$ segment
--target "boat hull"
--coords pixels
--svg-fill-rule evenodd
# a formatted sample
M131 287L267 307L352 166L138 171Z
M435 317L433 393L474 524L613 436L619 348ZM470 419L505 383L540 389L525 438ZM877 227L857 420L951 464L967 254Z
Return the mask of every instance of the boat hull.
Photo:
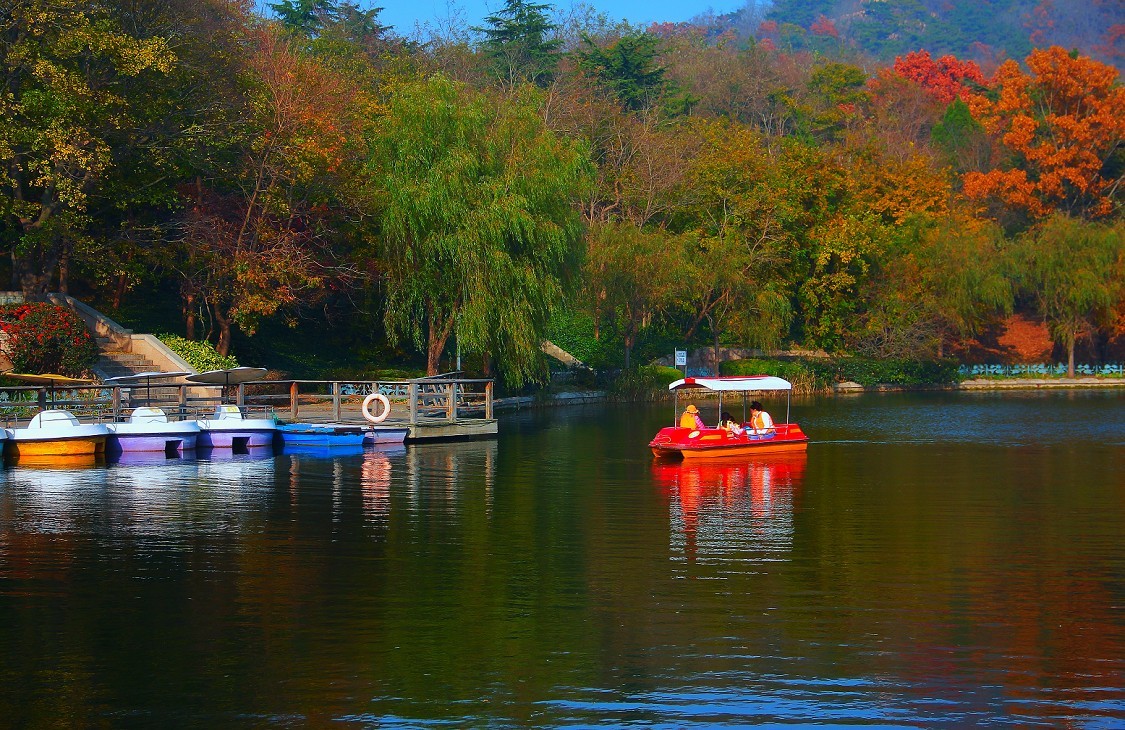
M271 419L224 419L220 420L199 420L200 431L197 440L197 448L239 448L272 447L276 432L276 425Z
M410 430L404 427L385 427L373 426L367 432L366 442L376 444L403 444Z
M707 459L750 456L754 455L799 452L807 449L808 439L797 424L778 424L773 434L762 437L745 434L739 437L731 436L721 429L704 429L698 430L670 427L661 430L649 445L654 455L659 458L690 459Z
M329 424L285 424L277 427L277 433L283 445L287 447L291 446L325 448L351 448L362 447L366 437L366 429L361 426L353 426Z
M107 452L112 455L125 452L161 452L193 450L196 446L200 429L194 421L181 423L151 424L110 424L110 434L107 444Z
M54 456L91 456L104 453L107 439L106 433L98 435L78 435L69 437L24 438L14 437L6 441L6 447L12 455L18 458Z

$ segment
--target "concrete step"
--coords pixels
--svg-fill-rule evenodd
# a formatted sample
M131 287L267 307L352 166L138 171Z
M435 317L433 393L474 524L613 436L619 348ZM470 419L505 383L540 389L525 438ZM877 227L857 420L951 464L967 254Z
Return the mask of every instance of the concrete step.
M138 366L151 366L151 370L156 368L153 362L143 356L128 353L108 352L101 353L101 359L112 362L131 367Z

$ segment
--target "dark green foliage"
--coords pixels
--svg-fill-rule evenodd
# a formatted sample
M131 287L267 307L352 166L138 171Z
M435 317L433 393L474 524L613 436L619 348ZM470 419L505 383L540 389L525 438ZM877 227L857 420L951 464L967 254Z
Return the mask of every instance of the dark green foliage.
M983 128L972 116L968 106L964 101L957 99L950 103L942 117L931 130L931 138L934 145L942 154L945 162L959 172L985 169L988 163L989 145L987 136Z
M721 364L720 369L722 375L773 375L791 381L797 391L823 390L838 382L852 381L864 386L888 385L917 386L950 384L960 381L959 364L952 360L929 361L861 358L803 358L790 360L772 360L752 359L729 361Z
M329 28L337 28L349 37L357 39L381 34L390 28L377 23L377 17L384 8L374 7L365 9L358 3L347 0L283 0L278 3L269 3L270 8L289 32L306 37L316 37Z
M654 393L666 392L669 384L683 377L683 373L676 368L656 365L650 365L624 371L611 385L610 390L615 397L625 400L642 400L650 398Z
M98 358L97 345L81 319L72 310L48 303L28 303L28 304L0 306L0 330L8 335L8 353L15 371L36 374L51 373L77 377L85 374Z
M521 81L528 81L540 85L546 85L553 77L559 58L560 39L551 37L558 27L549 21L547 11L552 7L548 4L539 4L522 0L507 0L504 8L486 17L484 27L473 28L486 36L482 47L493 65L494 74L503 82L511 84Z
M666 87L665 69L657 63L659 38L643 32L623 36L604 48L599 46L587 36L583 37L584 47L578 52L579 66L590 73L615 94L625 108L634 111L644 108L660 98Z

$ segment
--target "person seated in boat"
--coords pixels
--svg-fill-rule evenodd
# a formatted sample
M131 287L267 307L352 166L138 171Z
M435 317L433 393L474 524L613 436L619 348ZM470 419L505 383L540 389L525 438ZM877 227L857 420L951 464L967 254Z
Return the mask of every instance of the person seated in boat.
M701 430L706 428L697 408L694 404L689 404L685 409L680 420L680 427L696 430Z
M770 415L764 410L760 401L753 401L750 405L751 417L749 430L754 434L759 436L772 435L775 433L774 424Z
M720 420L719 427L727 431L728 435L735 438L740 437L743 433L744 430L738 423L734 422L729 412L723 411Z

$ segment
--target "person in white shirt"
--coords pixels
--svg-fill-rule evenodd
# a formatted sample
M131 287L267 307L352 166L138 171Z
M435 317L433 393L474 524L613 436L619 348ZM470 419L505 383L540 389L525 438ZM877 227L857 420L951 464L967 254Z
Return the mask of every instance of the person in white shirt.
M761 402L757 401L753 401L750 405L751 416L750 423L750 430L752 433L760 436L765 435L773 435L775 432L774 424L769 414L763 410Z

